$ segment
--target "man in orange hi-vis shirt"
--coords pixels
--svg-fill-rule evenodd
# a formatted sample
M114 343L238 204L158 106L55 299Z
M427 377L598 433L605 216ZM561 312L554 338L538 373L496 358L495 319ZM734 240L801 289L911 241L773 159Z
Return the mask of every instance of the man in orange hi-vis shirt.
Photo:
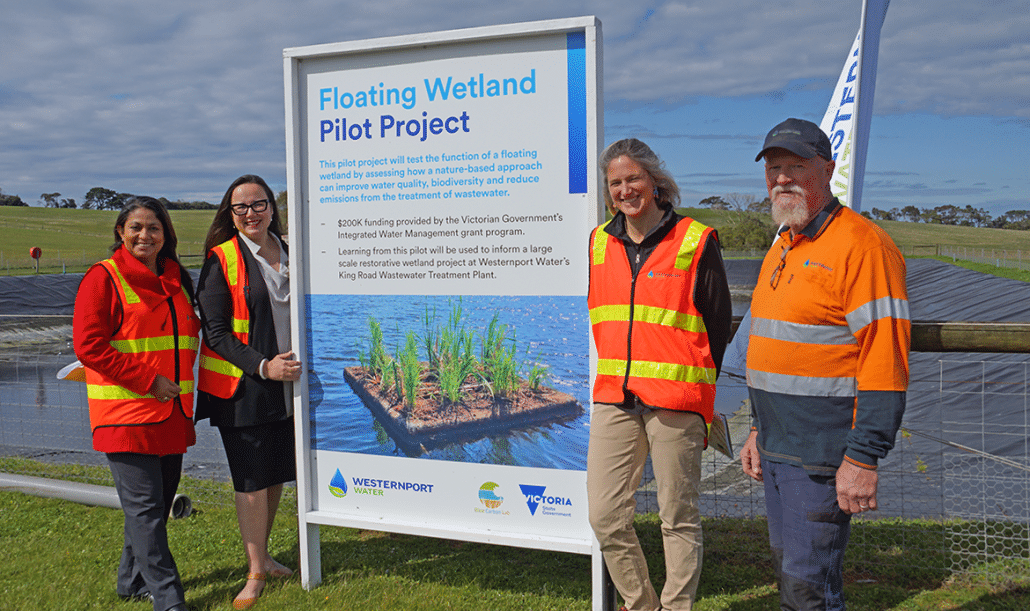
M849 533L851 515L877 509L878 462L892 449L905 407L911 329L905 279L906 262L888 235L867 219L840 204L829 188L834 168L829 139L816 123L790 118L771 130L756 160L764 159L773 218L783 229L765 260L752 298L747 371L754 427L740 454L744 473L764 483L770 540L783 610L844 610L842 564Z

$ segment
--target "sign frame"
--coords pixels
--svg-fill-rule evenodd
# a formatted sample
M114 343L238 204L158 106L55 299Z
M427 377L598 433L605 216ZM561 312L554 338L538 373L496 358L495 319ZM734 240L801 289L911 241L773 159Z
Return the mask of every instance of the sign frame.
M304 130L308 129L308 110L304 107L305 61L344 61L399 52L427 49L446 49L460 56L463 45L473 52L492 42L582 32L584 41L586 120L585 149L587 224L581 228L584 254L589 230L604 220L599 188L603 188L596 163L603 141L603 119L601 25L597 18L591 16L419 34L283 49L284 71L287 181L291 251L291 287L292 344L297 357L305 364L311 363L307 341L306 302L311 292L310 262L306 251L312 232L308 210L313 199L308 174L315 171L304 145ZM302 585L308 590L321 583L320 526L337 526L592 555L593 609L601 609L610 595L603 586L605 570L598 545L593 535L574 537L468 527L436 526L420 520L385 520L354 513L350 514L316 509L317 452L312 446L308 371L294 385L294 391L300 566ZM569 273L586 275L586 269L572 269ZM590 344L591 372L596 357ZM585 470L582 477L585 498Z

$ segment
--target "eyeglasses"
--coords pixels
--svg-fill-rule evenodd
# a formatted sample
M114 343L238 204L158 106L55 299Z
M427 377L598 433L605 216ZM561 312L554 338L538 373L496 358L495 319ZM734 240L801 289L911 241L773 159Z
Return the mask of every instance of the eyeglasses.
M785 259L791 248L789 244L783 250L781 254L781 260L771 276L770 283L773 290L777 288L781 274L785 266Z
M248 210L252 209L254 212L259 213L265 211L268 207L269 203L269 199L262 199L252 202L251 204L241 203L232 204L231 208L234 214L239 216L243 216L247 214Z

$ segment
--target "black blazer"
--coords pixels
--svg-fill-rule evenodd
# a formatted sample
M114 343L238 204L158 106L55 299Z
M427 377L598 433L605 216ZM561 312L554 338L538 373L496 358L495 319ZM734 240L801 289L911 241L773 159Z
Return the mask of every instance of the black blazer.
M279 421L288 418L282 382L262 379L258 371L262 359L272 360L279 353L270 299L259 265L248 247L236 237L244 263L249 284L245 296L249 314L248 344L241 343L232 332L232 297L217 256L212 255L207 258L200 274L197 291L204 340L211 349L244 372L233 398L224 399L202 392L197 392L196 420L210 418L213 425L232 427L249 426Z

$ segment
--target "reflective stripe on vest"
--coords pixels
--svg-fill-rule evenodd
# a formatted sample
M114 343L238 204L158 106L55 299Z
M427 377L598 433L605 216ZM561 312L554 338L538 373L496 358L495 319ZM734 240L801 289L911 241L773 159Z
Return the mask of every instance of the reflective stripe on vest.
M98 263L106 268L114 281L123 312L121 326L109 342L112 347L122 353L130 354L152 366L162 375L180 386L180 402L185 416L192 419L194 382L192 366L199 344L199 324L185 289L173 296L171 306L166 299L161 305L168 308L166 315L163 307L155 312L144 303L125 278L112 258ZM91 424L92 430L104 426L121 426L153 424L166 420L174 409L175 401L161 402L149 393L141 395L122 386L102 373L87 367L85 371ZM178 335L169 335L168 317L174 314ZM178 372L175 352L178 351Z
M245 345L249 343L249 311L246 301L248 282L246 268L237 238L235 237L211 249L210 256L217 256L229 289L232 304L231 321L234 336ZM218 354L204 341L201 347L198 388L202 391L223 399L228 399L234 396L244 372Z
M633 320L648 323L668 326L692 332L698 333L706 331L702 317L651 306L637 305L632 308L633 312ZM603 305L590 309L591 325L603 322L624 321L629 319L631 307L627 305Z
M591 277L588 303L598 357L597 375L594 382L594 401L621 404L628 390L646 404L663 408L698 412L710 423L713 415L716 372L703 319L693 301L699 250L711 232L710 228L689 219L682 219L656 247L634 278L623 243L598 227L591 239Z
M715 385L716 380L714 368L697 367L670 363L634 360L631 364L630 376L634 377L693 383L701 382ZM605 375L622 377L626 375L626 361L614 359L598 359L597 371L599 375Z
M154 399L153 394L149 394L140 395L132 391L120 386L93 385L87 384L87 399L108 400L137 399ZM183 380L179 385L181 389L180 396L186 396L192 394L194 387L193 381L187 381Z

